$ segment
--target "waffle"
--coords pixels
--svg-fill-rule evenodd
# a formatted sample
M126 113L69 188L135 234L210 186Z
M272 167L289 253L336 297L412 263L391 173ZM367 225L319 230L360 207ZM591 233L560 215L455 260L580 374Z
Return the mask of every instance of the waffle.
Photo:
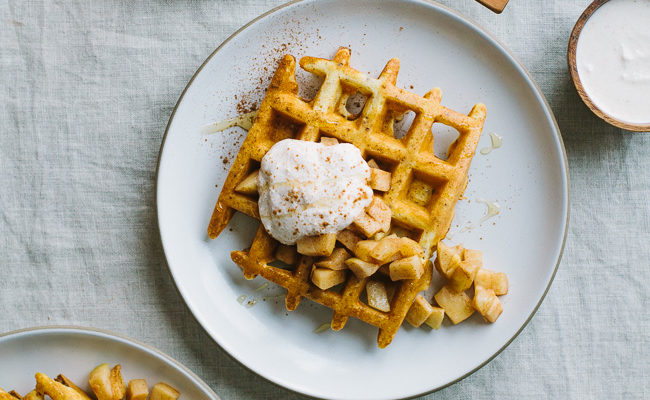
M467 173L479 139L486 114L484 104L476 104L467 116L440 105L442 91L436 87L423 97L395 86L399 68L399 60L394 58L387 63L379 77L375 79L349 66L350 49L340 48L332 60L304 56L300 61L300 67L324 79L314 99L308 101L299 97L295 74L295 58L288 55L283 57L261 104L257 118L240 149L219 196L208 229L209 237L216 238L226 226L236 210L260 220L257 197L238 193L233 189L247 176L257 170L264 155L278 141L289 138L311 141L316 141L325 136L353 144L360 149L365 160L375 159L380 168L392 173L391 188L385 193L377 193L391 209L393 230L416 240L424 248L426 260L432 256L436 243L445 237L453 218L455 204L467 186ZM243 251L232 251L231 258L242 268L245 277L250 280L259 275L287 289L285 301L288 310L295 310L303 296L334 310L331 329L342 329L350 316L379 327L378 346L383 348L390 344L417 294L429 287L433 266L427 262L424 273L418 280L397 281L390 312L382 312L370 307L360 299L367 279L359 279L350 273L341 290L321 290L309 281L314 258L300 255L296 265L289 268L272 266L278 244L265 230L261 223L250 248ZM434 156L432 127L435 121L454 128L460 133L449 149L447 161ZM417 114L406 134L400 138L394 137L393 124L409 111ZM344 107L354 93L362 93L367 99L360 114L352 114Z

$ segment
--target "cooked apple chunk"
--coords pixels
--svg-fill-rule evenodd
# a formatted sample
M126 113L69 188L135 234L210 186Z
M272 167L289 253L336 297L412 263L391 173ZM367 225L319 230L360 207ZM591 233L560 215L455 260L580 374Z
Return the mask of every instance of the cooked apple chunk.
M121 373L121 365L116 365L111 370L108 364L104 363L97 366L94 370L90 372L89 379L89 384L92 390L95 394L98 400L121 400L124 396L126 392L126 388Z
M495 322L502 312L503 310L502 305L495 293L492 289L487 289L481 286L475 286L475 294L472 303L473 307L482 315L485 320L491 323Z
M368 214L365 211L360 214L354 219L353 226L366 237L371 237L382 229L382 225L373 218Z
M408 322L415 327L419 327L426 322L429 317L433 312L433 306L421 295L417 295L414 301L405 317Z
M295 265L297 261L297 251L295 246L290 246L282 244L279 244L276 250L275 256L276 260L277 260L289 265Z
M331 255L315 263L316 267L326 268L334 270L342 270L347 268L344 261L350 258L350 254L343 248L335 248Z
M346 275L346 270L334 270L323 268L318 268L316 267L312 269L311 276L311 280L319 289L325 290L337 285L345 281Z
M424 323L430 327L431 328L435 330L439 329L441 325L444 318L445 312L443 308L437 307L432 307L433 310L431 314Z
M407 237L400 237L400 245L399 250L400 254L404 257L409 257L414 255L418 255L420 256L424 254L424 250L419 243Z
M497 296L508 294L508 279L505 273L499 272L495 272L484 268L480 268L477 273L475 279L475 286L481 286L487 289L492 289Z
M443 308L445 312L453 324L458 324L472 315L475 311L472 305L471 299L463 292L457 292L447 285L441 288L441 289L434 297L439 306Z
M256 170L245 178L236 186L234 190L239 193L243 194L252 195L258 193L258 189L257 184L258 180L259 170Z
M379 165L377 163L374 159L369 159L367 162L368 166L371 168L379 169Z
M380 311L386 312L390 312L390 306L388 294L385 284L383 282L375 280L369 280L366 285L366 290L368 305Z
M336 238L340 243L350 251L354 251L356 245L362 238L354 232L348 229L346 229L336 234Z
M417 279L421 277L424 271L424 265L421 257L416 255L395 261L389 264L390 278L394 281L408 279Z
M320 142L325 145L328 146L339 144L339 141L335 138L328 137L324 136L323 135L320 139Z
M164 383L158 383L152 388L151 395L149 400L175 400L179 398L180 392L171 386Z
M449 283L452 288L457 291L463 291L470 288L481 265L481 261L476 259L462 260L460 265L454 269L449 278Z
M379 269L380 265L368 262L358 258L348 258L345 262L348 268L354 273L357 278L361 279L366 278L372 275Z
M302 238L297 241L297 252L304 255L311 256L329 256L332 252L335 246L336 240L336 234L321 234L321 235Z
M364 261L369 262L374 262L374 261L370 254L374 248L379 242L375 240L362 240L357 242L354 248L353 252L356 257Z
M466 249L464 248L462 252L462 259L465 260L476 260L481 263L479 266L482 266L482 256L482 252L478 250Z
M392 212L388 206L380 197L374 196L369 206L367 207L366 212L371 217L380 225L380 232L389 232L391 225Z
M146 400L149 394L148 384L147 386L146 380L142 379L135 379L130 381L129 382L127 387L126 396L126 400Z
M371 168L370 185L372 189L385 192L389 190L391 182L392 174L389 172L376 168Z
M390 235L379 240L377 244L374 246L370 252L370 257L374 260L381 265L394 261L402 258L400 253L401 241L396 235Z
M462 248L460 246L450 247L441 242L439 242L437 246L437 257L435 261L435 266L443 276L449 278L455 269L460 265L461 259L461 252Z

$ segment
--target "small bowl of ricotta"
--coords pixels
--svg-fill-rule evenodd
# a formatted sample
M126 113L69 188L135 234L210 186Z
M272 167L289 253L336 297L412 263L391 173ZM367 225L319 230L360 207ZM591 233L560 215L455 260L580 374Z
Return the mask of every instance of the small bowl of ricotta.
M614 126L631 131L650 132L650 0L596 0L591 3L578 20L570 36L568 51L568 61L571 77L578 93L586 105L599 117Z

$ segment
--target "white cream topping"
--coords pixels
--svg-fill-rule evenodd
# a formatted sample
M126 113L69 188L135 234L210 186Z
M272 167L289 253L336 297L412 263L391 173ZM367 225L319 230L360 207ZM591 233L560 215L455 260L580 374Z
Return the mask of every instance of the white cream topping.
M262 223L269 234L282 243L289 245L304 237L330 233L337 233L349 226L358 215L362 213L372 200L373 192L369 185L370 171L358 148L350 144L340 144L329 146L318 143L290 139L286 139L274 144L262 159L260 171L258 176L259 208Z
M581 31L576 50L576 64L581 83L593 103L604 112L617 119L630 123L650 123L650 0L610 0L599 8L589 19Z

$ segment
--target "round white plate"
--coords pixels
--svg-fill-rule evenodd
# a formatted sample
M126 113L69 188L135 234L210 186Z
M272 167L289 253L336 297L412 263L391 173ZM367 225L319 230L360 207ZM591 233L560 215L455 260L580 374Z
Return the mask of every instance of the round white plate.
M144 378L150 387L159 382L165 382L179 390L183 399L218 400L219 398L203 381L179 363L156 349L128 338L99 330L76 327L39 327L11 332L0 336L0 386L7 391L14 390L23 395L34 389L35 383L34 376L38 371L54 378L61 372L85 390L90 392L87 381L90 371L100 363L121 364L124 380Z
M294 2L265 14L238 31L212 54L189 83L170 120L160 154L157 185L157 204L161 239L173 279L190 310L212 338L242 364L271 381L298 392L325 398L393 398L413 396L444 387L478 369L507 345L531 318L547 291L559 263L568 222L568 171L560 134L549 107L525 70L497 41L463 17L437 4L420 1L327 0ZM438 85L443 91L443 105L467 113L475 102L486 103L488 114L479 149L489 146L491 131L503 136L503 145L486 156L477 152L470 171L470 185L456 209L456 216L447 241L483 250L485 267L509 274L510 292L502 298L504 312L495 324L484 324L478 314L455 327L446 322L438 332L404 326L386 350L376 348L376 329L352 319L343 331L314 333L314 329L330 320L331 311L305 299L296 312L286 312L279 287L264 287L262 278L247 282L230 258L230 251L248 247L257 224L239 213L218 239L209 241L206 234L208 221L230 165L246 132L238 128L211 135L202 134L202 126L235 116L260 100L281 55L332 57L340 45L352 48L351 66L377 76L389 58L398 57L402 62L397 84L421 94ZM478 198L499 202L500 215L481 222L486 207ZM440 154L452 140L451 131L437 128L436 149ZM298 81L312 91L316 80L299 70Z

